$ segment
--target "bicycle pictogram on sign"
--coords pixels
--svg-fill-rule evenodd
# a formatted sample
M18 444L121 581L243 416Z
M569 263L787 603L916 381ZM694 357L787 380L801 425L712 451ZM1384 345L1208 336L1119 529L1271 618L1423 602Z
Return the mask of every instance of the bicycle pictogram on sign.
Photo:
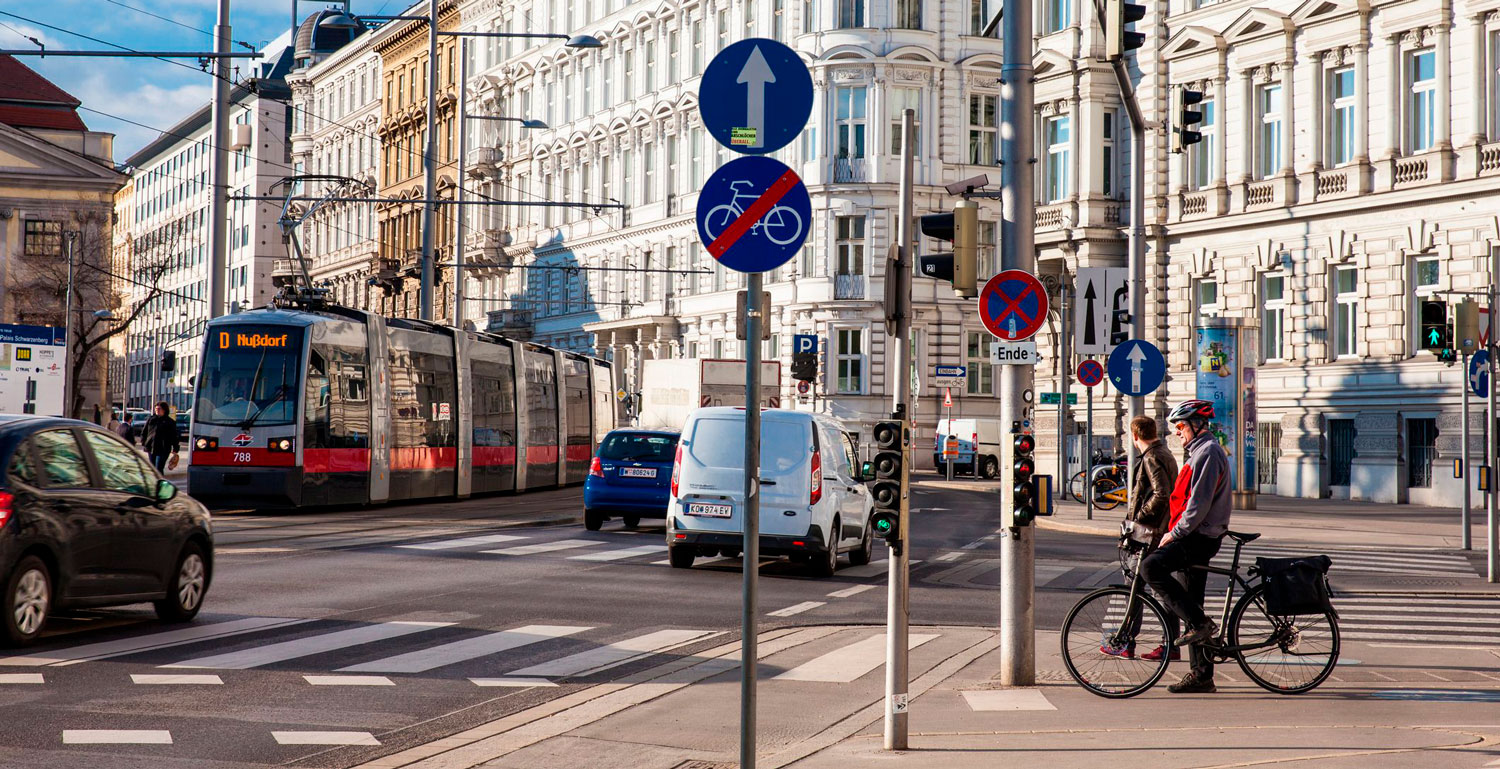
M708 212L704 230L713 239L709 246L711 252L726 230L747 213L745 203L752 205L762 197L752 191L754 182L747 180L738 180L729 183L734 192L731 202L714 207ZM803 223L800 215L791 207L777 204L772 206L760 220L754 222L750 227L750 235L760 234L776 245L786 245L799 239L803 234Z
M812 218L810 198L805 186L795 172L776 160L761 156L745 156L732 161L718 169L703 187L697 206L697 225L700 238L709 254L726 267L744 273L765 272L779 267L795 255L806 239Z

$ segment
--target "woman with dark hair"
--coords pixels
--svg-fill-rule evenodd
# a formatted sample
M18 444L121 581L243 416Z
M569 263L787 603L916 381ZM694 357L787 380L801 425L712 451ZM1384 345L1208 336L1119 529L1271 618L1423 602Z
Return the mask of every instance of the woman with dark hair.
M164 473L169 457L177 455L180 449L180 442L176 420L169 413L170 408L168 402L157 402L153 415L146 424L143 433L143 447L158 471Z

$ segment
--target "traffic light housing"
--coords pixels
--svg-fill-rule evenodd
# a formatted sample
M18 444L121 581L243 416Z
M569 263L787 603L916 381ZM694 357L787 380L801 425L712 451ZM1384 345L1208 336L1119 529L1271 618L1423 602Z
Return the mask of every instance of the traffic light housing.
M796 381L813 382L817 379L818 363L818 354L816 350L808 351L794 352L791 365L791 378Z
M1036 468L1034 454L1036 437L1027 433L1014 433L1009 441L1002 441L1002 473L1008 474L1002 479L1002 516L1009 517L1005 524L1012 527L1030 525L1037 514L1037 497L1033 480Z
M175 373L176 355L175 351L171 350L162 351L160 366L162 374L170 374Z
M1438 352L1453 347L1452 331L1448 324L1447 303L1440 299L1425 299L1420 304L1420 349Z
M1455 346L1459 347L1465 354L1473 354L1478 348L1480 333L1480 327L1477 303L1470 299L1462 299L1456 306L1454 313L1455 322L1454 337Z
M1146 38L1145 33L1126 31L1126 26L1144 18L1147 8L1143 5L1128 3L1123 0L1106 0L1105 9L1106 59L1119 59L1125 52L1137 49L1143 46Z
M1113 348L1122 345L1129 341L1130 335L1131 316L1129 310L1115 310L1112 315L1111 334L1110 344Z
M870 482L873 510L870 524L876 534L885 539L895 552L899 553L901 533L900 529L904 474L904 427L901 421L882 421L875 424L873 430L875 453L871 462L874 477Z
M954 253L918 257L919 271L926 277L951 281L956 295L965 298L977 298L977 259L978 203L964 198L956 203L952 213L931 214L920 217L921 232L928 237L953 243Z
M1180 86L1174 94L1174 119L1172 129L1172 152L1181 153L1187 147L1201 142L1203 138L1199 128L1204 116L1198 106L1204 99L1203 92Z

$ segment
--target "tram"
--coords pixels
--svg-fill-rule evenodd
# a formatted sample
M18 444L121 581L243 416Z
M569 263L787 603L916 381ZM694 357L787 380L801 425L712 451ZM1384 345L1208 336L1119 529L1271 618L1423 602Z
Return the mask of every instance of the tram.
M318 303L298 306L279 305L223 316L207 323L201 369L195 381L189 480L193 496L213 503L254 506L312 506L463 497L480 493L520 491L579 483L586 478L595 445L615 426L613 370L607 361L493 335Z

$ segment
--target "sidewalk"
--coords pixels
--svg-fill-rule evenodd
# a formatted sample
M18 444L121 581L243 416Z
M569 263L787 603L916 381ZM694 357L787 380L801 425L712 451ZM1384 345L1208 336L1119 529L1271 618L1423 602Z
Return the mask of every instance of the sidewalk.
M1489 702L1500 701L1500 676L1492 672L1498 651L1474 648L1444 652L1443 664L1424 671L1407 664L1411 653L1379 644L1347 643L1335 674L1315 692L1295 697L1274 695L1256 687L1233 665L1219 667L1217 695L1170 695L1164 686L1186 671L1176 662L1156 689L1131 700L1105 700L1076 687L1063 670L1055 631L1036 634L1037 687L1004 689L996 680L1000 662L997 635L980 628L920 627L911 630L909 750L883 751L883 667L862 667L841 678L849 659L827 662L854 640L878 640L884 628L839 626L783 629L762 633L758 693L758 767L836 769L877 765L958 769L1022 766L1164 769L1280 763L1329 769L1377 769L1418 766L1479 767L1500 761L1500 716ZM362 769L442 769L610 766L620 769L732 769L738 764L738 643L730 643L610 683L598 684L460 734L365 764Z

